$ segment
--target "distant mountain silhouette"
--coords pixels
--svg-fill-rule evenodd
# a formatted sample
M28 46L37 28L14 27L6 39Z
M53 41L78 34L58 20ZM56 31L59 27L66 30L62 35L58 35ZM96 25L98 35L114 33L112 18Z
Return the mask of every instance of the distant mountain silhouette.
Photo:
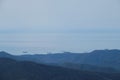
M119 76L120 74L119 73L113 74L99 73L84 71L70 69L58 67L50 66L36 63L28 61L16 61L11 59L5 58L0 58L0 80L120 80L120 76Z
M120 71L120 50L115 49L111 50L107 50L107 49L105 50L95 50L89 53L74 53L66 52L62 53L50 54L44 54L30 55L26 55L16 56L10 55L5 52L0 52L0 57L7 57L8 59L8 57L16 60L25 61L31 61L44 64L53 65L60 66L64 67L80 69L82 68L84 70L89 70L93 68L94 68L96 69L92 69L95 71L106 71L110 72L108 71L113 72ZM73 66L71 66L69 67L70 64L71 65ZM84 68L81 67L84 66ZM66 63L69 63L69 65L68 64ZM3 55L4 53L4 56Z
M0 57L11 57L13 56L8 53L4 51L1 51L0 53Z

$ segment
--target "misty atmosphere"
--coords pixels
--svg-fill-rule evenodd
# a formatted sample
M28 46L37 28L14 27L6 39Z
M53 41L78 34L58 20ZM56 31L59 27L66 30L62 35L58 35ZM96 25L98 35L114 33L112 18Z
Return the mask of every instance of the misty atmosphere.
M0 80L120 80L120 0L0 0Z

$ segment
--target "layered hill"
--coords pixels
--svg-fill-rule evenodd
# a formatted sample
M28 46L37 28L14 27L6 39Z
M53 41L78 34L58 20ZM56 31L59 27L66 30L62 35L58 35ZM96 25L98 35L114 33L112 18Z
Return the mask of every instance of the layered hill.
M120 50L114 49L112 50L96 50L89 53L75 53L67 52L61 53L47 54L43 54L29 55L25 55L17 56L11 55L5 52L0 52L0 57L7 58L9 58L21 61L31 61L44 64L60 66L69 68L80 69L94 71L92 70L97 71L114 72L115 70L115 72L120 70Z
M45 65L32 62L24 61L16 61L11 59L5 58L0 58L0 80L119 80L120 78L119 74L118 73L114 74L99 73L84 71L70 69L58 67Z

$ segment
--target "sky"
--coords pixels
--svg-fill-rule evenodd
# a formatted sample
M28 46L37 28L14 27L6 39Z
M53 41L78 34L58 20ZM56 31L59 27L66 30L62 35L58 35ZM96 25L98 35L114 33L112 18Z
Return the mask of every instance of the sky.
M0 0L0 51L6 51L17 55L22 54L26 54L22 51L26 51L30 54L41 54L53 52L62 52L66 51L75 52L88 52L97 49L120 49L120 0Z

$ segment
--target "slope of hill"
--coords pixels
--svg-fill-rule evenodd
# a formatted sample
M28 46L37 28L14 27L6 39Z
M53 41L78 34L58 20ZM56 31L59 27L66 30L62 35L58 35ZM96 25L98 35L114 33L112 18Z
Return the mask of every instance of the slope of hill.
M20 57L19 58L19 59L26 60L34 61L40 63L48 63L46 64L50 63L54 64L58 63L56 64L61 63L68 63L83 64L87 64L96 66L105 67L110 67L118 69L120 69L120 50L95 50L95 51L88 53L58 53L54 54L40 55L24 55Z
M21 61L23 62L19 61L16 61L11 59L5 58L0 58L0 80L118 80L120 79L119 74L115 75L117 74L112 74L98 73L92 72L82 71L69 69L65 68L50 66L45 65L41 64L33 63L35 62Z
M0 54L0 58L4 58L2 57L8 58L6 57L11 58L14 56L12 55L11 55L8 53L4 51L1 51Z
M74 64L78 64L76 65L74 65L73 68L78 67L75 69L79 69L79 68L81 69L80 65L79 67L78 65L85 64L89 65L87 66L89 67L93 66L94 69L96 65L96 69L97 67L99 71L101 69L98 67L102 67L101 70L103 69L103 71L105 71L104 69L108 68L106 67L110 68L108 70L110 69L110 71L116 69L116 70L120 70L120 50L113 49L115 50L96 50L89 53L74 53L66 52L62 53L50 54L45 54L29 55L14 56L10 55L8 56L8 53L7 56L7 57L11 58L16 60L25 61L31 61L39 63L50 64L54 64L62 66L67 66L63 63L71 63L72 65ZM0 52L0 56L1 58L1 53L2 53L2 56L3 54L3 52L2 52ZM4 55L6 54L4 51L4 54ZM86 70L88 69L86 66ZM2 57L6 57L6 56L3 56Z
M61 63L63 64L57 63L59 64L49 64L51 65L58 66L62 67L67 68L78 70L88 71L97 72L111 73L120 73L120 70L115 69L110 67L101 67L87 64L81 64L67 63Z

